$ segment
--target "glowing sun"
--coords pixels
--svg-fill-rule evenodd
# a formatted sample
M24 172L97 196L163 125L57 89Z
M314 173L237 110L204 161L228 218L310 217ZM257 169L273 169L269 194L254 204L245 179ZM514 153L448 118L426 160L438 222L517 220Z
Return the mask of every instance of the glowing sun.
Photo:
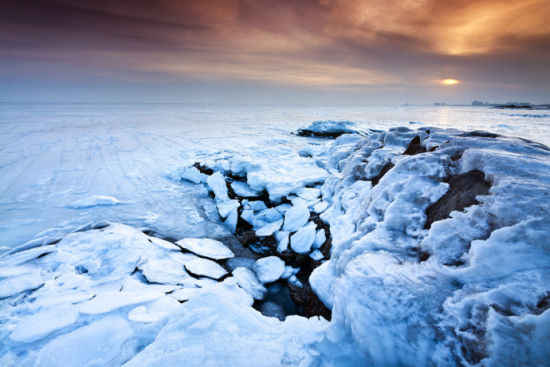
M449 79L444 79L440 80L440 83L444 85L449 86L456 85L460 83L460 81L455 79L447 78Z

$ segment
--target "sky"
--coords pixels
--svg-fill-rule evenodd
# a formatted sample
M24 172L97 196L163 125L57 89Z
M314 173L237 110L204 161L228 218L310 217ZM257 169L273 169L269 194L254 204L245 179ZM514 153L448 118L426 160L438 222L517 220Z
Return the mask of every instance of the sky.
M81 102L150 102L387 105L397 104L470 103L473 99L493 102L524 101L550 104L550 0L300 0L292 1L260 0L154 0L0 0L0 101Z

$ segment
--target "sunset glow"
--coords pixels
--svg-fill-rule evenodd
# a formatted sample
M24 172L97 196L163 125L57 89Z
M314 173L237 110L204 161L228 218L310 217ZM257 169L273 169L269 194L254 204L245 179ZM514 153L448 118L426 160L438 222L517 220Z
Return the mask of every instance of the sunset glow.
M460 83L460 81L455 79L450 78L446 79L440 80L441 84L449 86L456 85Z

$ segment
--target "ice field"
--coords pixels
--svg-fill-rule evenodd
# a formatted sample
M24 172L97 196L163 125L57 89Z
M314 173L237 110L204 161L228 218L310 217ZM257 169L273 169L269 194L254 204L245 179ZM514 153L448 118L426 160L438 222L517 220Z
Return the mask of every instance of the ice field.
M0 366L148 366L197 365L212 366L468 366L545 365L550 358L550 154L550 114L543 110L505 110L475 107L264 107L187 105L106 105L0 104L0 247Z

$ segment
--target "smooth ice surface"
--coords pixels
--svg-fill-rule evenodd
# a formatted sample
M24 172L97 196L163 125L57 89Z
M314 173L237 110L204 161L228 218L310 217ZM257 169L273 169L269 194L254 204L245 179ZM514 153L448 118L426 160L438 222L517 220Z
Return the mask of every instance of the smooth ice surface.
M70 305L72 306L65 306L40 312L27 317L19 322L10 335L11 340L28 343L39 340L52 333L63 328L71 325L75 323L78 317L78 307Z
M178 245L187 250L201 256L216 260L226 259L234 256L233 252L221 242L219 241L206 238L185 238L178 241L177 242Z
M192 260L185 264L185 268L190 272L195 275L200 276L205 276L214 279L218 279L224 276L227 272L225 269L215 262L211 260L201 258L197 258Z
M285 270L285 264L279 257L275 256L268 256L270 257L261 258L256 261L253 268L258 278L261 283L268 283L273 282L277 280L281 277Z

